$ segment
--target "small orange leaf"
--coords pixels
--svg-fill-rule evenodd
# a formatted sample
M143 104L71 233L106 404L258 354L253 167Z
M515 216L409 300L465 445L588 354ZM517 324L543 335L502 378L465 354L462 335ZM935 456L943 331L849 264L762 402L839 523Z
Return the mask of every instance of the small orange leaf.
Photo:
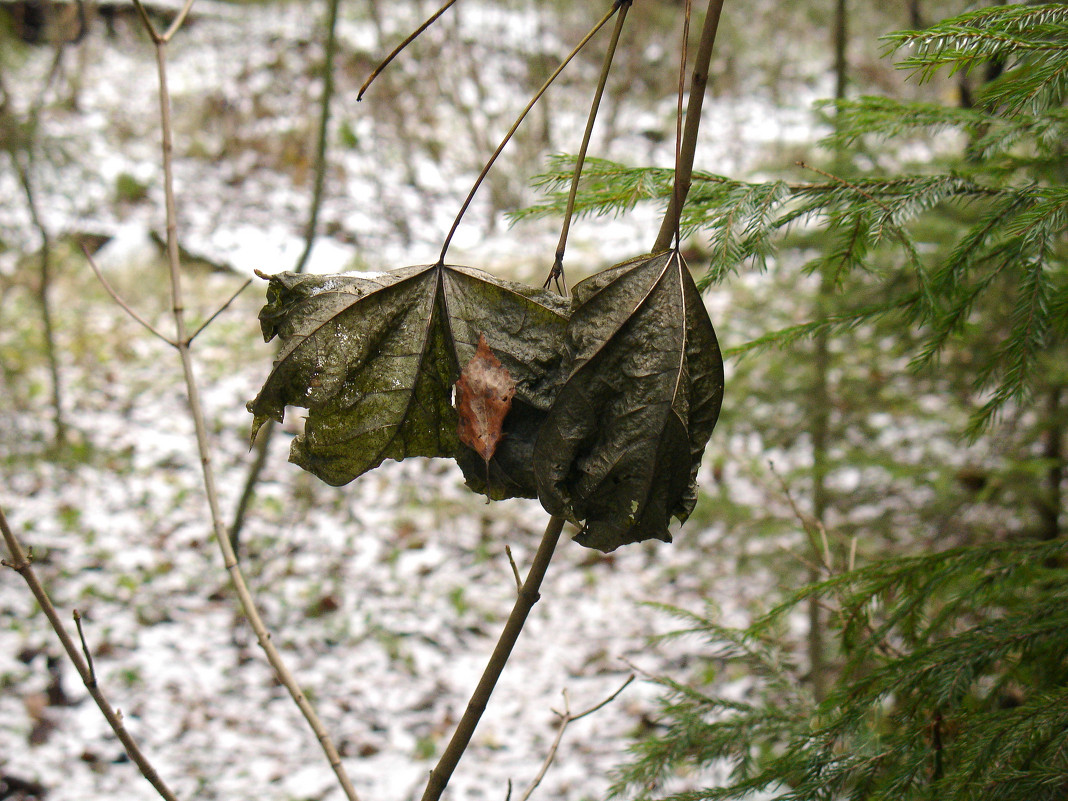
M458 432L461 442L473 449L488 463L492 457L501 438L503 422L510 409L516 385L509 372L491 351L484 336L480 335L479 342L474 356L464 369L459 380L455 383L455 404L459 414Z

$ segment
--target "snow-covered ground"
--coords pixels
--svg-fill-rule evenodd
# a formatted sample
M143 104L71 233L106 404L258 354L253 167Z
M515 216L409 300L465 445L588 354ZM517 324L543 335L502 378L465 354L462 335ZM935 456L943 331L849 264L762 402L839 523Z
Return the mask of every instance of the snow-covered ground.
M0 169L0 272L15 288L0 300L0 348L30 410L0 407L0 502L66 620L79 609L101 684L166 781L182 799L340 799L331 771L297 710L273 677L240 614L211 536L177 357L117 309L87 275L64 274L54 293L65 405L78 458L44 458L50 428L45 367L16 359L36 311L17 275L34 268L18 258L38 244L15 176ZM286 437L278 437L245 532L245 567L275 641L317 707L363 799L416 798L464 706L513 602L515 587L505 545L525 570L547 517L535 501L487 505L464 488L458 471L442 462L390 463L342 489L327 488L285 461ZM378 54L415 22L414 13L378 21L353 14L343 20L327 195L310 270L380 269L432 261L481 162L525 100L525 65L544 52L559 58L572 44L540 14L492 12L492 4L472 3L420 52L423 62L401 59L358 106L354 94ZM316 113L320 17L303 4L227 6L205 3L170 48L169 79L174 98L180 236L184 248L238 274L289 269L301 249ZM573 711L591 706L614 692L635 668L655 673L685 666L687 642L649 644L649 637L673 626L649 601L699 609L709 597L722 607L725 623L739 622L759 582L742 586L701 509L670 545L648 543L605 556L562 542L537 604L450 791L454 799L503 799L510 780L520 792L548 754L565 689ZM43 219L54 236L84 232L112 236L98 257L115 282L145 314L167 325L165 283L149 234L163 232L156 79L152 48L129 19L108 39L100 28L66 54L60 75L47 87L35 176ZM58 644L17 573L0 571L0 772L40 781L53 801L154 798L72 672L60 663L67 705L42 703ZM248 470L246 402L267 374L273 350L258 339L256 286L203 334L196 347L225 510L234 509ZM539 797L575 800L602 796L632 734L651 714L656 688L638 680L610 705L571 726ZM507 199L526 201L527 173L512 166L498 184L485 186L455 240L452 259L538 281L552 261L557 223L538 222L507 230L500 221ZM811 138L802 96L795 111L726 97L710 99L699 166L734 175L756 164L762 144ZM653 105L626 102L616 97L610 141L594 142L596 154L637 163L671 164L674 99ZM655 213L639 212L622 219L578 222L568 252L579 273L644 251L656 230ZM599 55L577 64L575 78L551 98L550 141L514 143L532 170L545 152L576 149ZM38 49L4 75L21 114L45 84L52 53ZM193 314L205 315L241 283L233 273L199 271L190 275ZM418 97L405 92L432 79L438 83Z

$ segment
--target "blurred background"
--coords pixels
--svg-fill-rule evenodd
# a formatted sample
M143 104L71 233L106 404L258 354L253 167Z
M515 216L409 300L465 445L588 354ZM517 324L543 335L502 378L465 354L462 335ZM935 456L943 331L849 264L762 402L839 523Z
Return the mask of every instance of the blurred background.
M211 535L178 357L127 316L98 285L81 250L87 248L123 299L164 331L170 326L155 52L131 3L0 1L0 502L65 616L81 611L101 682L166 780L187 798L335 799L332 774L241 619ZM958 353L937 376L907 372L907 333L874 328L846 332L829 343L818 397L810 341L729 363L724 414L707 450L699 506L669 545L648 542L607 555L562 545L521 641L454 783L454 798L498 798L532 780L552 741L563 690L578 710L608 697L633 670L688 679L704 671L695 641L651 641L675 624L649 601L714 612L725 624L741 624L812 571L794 552L808 548L795 505L826 520L838 547L864 555L1005 537L1040 524L1042 420L1011 410L995 436L961 444L975 365ZM467 490L451 462L389 463L343 488L329 488L285 461L293 426L274 438L241 530L242 561L277 642L324 719L363 798L414 798L461 711L511 606L515 588L504 547L527 565L547 516L533 500L487 504ZM378 271L433 261L477 173L534 91L610 5L556 0L461 0L384 71L358 103L357 91L379 60L438 7L438 3L353 0L340 3L322 199L308 271ZM194 328L256 271L293 270L301 256L315 181L327 3L198 1L168 51L180 243ZM828 158L816 142L830 130L813 102L836 94L835 2L758 0L726 5L715 50L696 167L738 179L797 175L796 162ZM0 772L46 787L49 799L153 798L81 687L19 576L0 572ZM448 260L539 285L552 265L560 218L508 216L540 201L534 183L553 155L577 151L608 35L604 30L562 75L510 142L459 228ZM631 9L589 154L635 166L672 166L683 2L637 0ZM198 338L195 350L227 516L235 513L253 463L246 406L270 370L274 350L258 334L264 283L258 280ZM964 11L965 2L914 1L846 4L846 91L966 103L969 79L941 78L919 87L885 58L878 36ZM573 725L539 792L553 799L600 799L630 742L652 726L658 688L640 680L602 711ZM800 242L769 265L708 289L707 304L725 350L810 316L819 281L798 271L810 245ZM650 248L663 210L653 204L575 223L565 264L571 281ZM950 141L934 137L891 155L896 162L938 160ZM698 234L684 244L695 275L704 272L711 243ZM174 20L180 2L145 3L159 26ZM814 429L825 436L819 478L813 480ZM744 694L747 676L715 676ZM1048 420L1064 417L1051 389ZM784 635L804 642L806 620Z

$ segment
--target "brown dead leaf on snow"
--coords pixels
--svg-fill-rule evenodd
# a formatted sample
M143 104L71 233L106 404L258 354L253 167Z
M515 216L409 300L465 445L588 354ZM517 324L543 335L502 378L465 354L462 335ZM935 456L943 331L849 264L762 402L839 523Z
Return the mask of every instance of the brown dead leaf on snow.
M479 342L474 356L464 369L455 386L456 392L455 403L459 416L458 432L461 442L473 449L488 463L492 457L501 438L503 422L510 409L515 390L515 384L509 372L491 351L484 336L480 335Z

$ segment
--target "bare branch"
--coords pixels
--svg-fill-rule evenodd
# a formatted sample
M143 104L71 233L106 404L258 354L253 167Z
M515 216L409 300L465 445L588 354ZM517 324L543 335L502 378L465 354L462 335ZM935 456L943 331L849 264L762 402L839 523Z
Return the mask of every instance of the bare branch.
M168 42L182 26L195 0L186 0L180 12L162 36L163 41Z
M437 801L444 791L454 770L467 746L522 629L530 610L540 598L539 589L565 523L564 517L552 516L548 524L527 576L483 674L451 739L430 776L421 801Z
M828 575L834 575L834 568L827 539L825 527L822 522L802 512L798 506L784 478L779 474L773 462L769 461L769 468L780 484L782 490L797 520L801 523L802 527L809 539L812 552L816 558L822 558L822 564L820 570Z
M172 793L126 729L120 713L113 708L98 685L91 664L82 656L61 620L51 600L32 567L32 553L27 557L0 508L0 530L12 561L3 561L3 565L12 568L23 577L80 676L90 695L94 700L131 759L160 796L168 801L177 801L177 797ZM86 647L86 658L89 653Z
M152 334L172 347L176 347L176 342L158 330L121 298L106 279L87 248L83 243L82 249L91 268L102 286L112 299L132 318Z
M134 5L140 16L142 23L154 44L158 45L163 43L163 39L158 33L149 16L147 10L144 6L141 0L133 0Z
M318 740L348 801L358 801L358 797L337 750L309 700L285 664L260 615L237 560L222 516L205 419L186 324L177 233L177 216L174 190L172 129L167 78L166 40L156 35L155 40L159 87L167 240L166 250L170 277L172 308L175 326L175 346L180 356L201 465L201 470L216 541L243 611L280 683L285 686Z
M556 736L538 773L521 797L520 801L528 801L543 779L555 758L565 731L569 724L596 712L615 700L635 679L633 672L620 687L608 697L591 707L577 714L571 714L569 700L566 688L563 693L565 708L563 713L557 713L561 719L558 728Z
M240 288L236 290L228 300L205 321L201 325L190 337L187 344L191 344L201 332L207 328L222 312L226 310L239 295L252 283L252 279L248 279Z

